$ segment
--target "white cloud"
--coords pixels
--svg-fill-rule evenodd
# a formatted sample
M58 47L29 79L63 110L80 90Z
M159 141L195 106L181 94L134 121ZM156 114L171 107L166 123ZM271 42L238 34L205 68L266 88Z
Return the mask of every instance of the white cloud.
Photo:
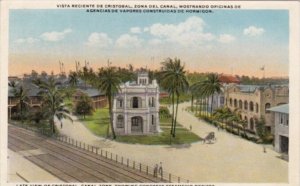
M109 36L105 33L98 33L94 32L93 34L92 32L88 38L88 41L85 43L87 46L94 47L106 48L110 46L112 43L113 42L111 38L109 38Z
M249 27L244 29L243 33L245 34L243 35L252 36L257 36L261 35L266 31L262 28L260 28L253 26L249 26Z
M191 46L196 46L205 42L206 41L210 41L215 39L215 36L213 34L204 32L205 23L200 17L192 16L187 19L183 22L176 24L164 24L158 23L154 24L149 27L144 28L144 31L148 31L150 34L154 36L165 40L166 41L174 43L179 44L186 47Z
M234 41L237 39L233 36L228 34L221 34L218 39L219 42L224 43L229 43Z
M130 27L130 32L134 34L140 34L142 31L140 27L132 27L131 29Z
M162 41L159 39L151 39L151 41L150 39L148 43L153 46L154 44L155 46L158 45L162 44Z
M15 41L15 43L20 44L26 43L27 44L31 44L35 43L39 41L40 40L35 38L29 37L27 38L20 38Z
M119 47L124 48L128 48L141 47L142 45L143 40L137 37L138 36L133 36L128 34L124 34L122 35L117 39L116 44Z
M70 29L65 29L64 31L60 32L55 31L51 32L46 32L40 35L40 36L43 40L48 41L54 42L59 41L65 38L66 35L72 32L72 30Z

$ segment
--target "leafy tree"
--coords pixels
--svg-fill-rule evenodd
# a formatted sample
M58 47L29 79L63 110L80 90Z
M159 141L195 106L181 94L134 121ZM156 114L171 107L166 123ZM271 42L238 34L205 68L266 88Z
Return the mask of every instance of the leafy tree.
M99 90L103 92L104 92L107 97L108 104L109 108L110 122L110 127L112 132L113 138L114 140L116 137L116 135L113 126L112 104L113 98L115 94L119 92L120 88L121 80L120 75L115 67L107 66L109 67L104 67L100 68L96 78L94 81L94 83Z
M259 137L259 138L263 140L266 135L265 124L265 120L263 117L261 118L258 120L257 120L256 124L255 128L256 126L256 133Z
M85 116L91 114L93 110L92 103L92 102L91 98L84 94L82 94L79 98L78 102L76 104L75 108L75 112L80 115L83 115L83 117L85 120Z

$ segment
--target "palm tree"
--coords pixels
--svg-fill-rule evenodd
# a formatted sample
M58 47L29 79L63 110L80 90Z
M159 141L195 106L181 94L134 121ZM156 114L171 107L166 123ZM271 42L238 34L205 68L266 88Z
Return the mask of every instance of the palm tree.
M188 80L187 82L186 72L184 69L184 65L182 65L180 59L176 58L173 60L169 58L163 62L162 63L161 81L161 85L172 95L172 103L173 107L172 112L172 120L171 133L175 138L176 129L177 117L179 100L181 93L186 92L189 86ZM176 94L176 110L174 114L175 96Z
M45 115L49 120L50 127L53 135L54 134L56 133L54 121L55 117L56 118L60 121L63 119L68 119L72 121L73 121L71 117L67 114L71 113L68 111L66 103L65 105L63 100L64 96L61 91L57 88L55 80L51 78L46 82L42 81L36 82L36 85L39 86L40 90L40 94L42 97L42 105L43 111Z
M116 68L108 66L109 67L103 68L103 67L99 69L98 75L94 83L100 91L104 92L107 97L108 104L109 108L110 121L110 125L113 137L114 140L116 137L116 135L113 126L112 104L112 101L115 94L120 90L121 78L120 78Z
M206 80L197 82L193 85L200 91L202 95L207 97L211 96L211 114L213 110L213 95L216 93L220 93L221 91L222 86L220 80L219 81L219 76L216 74L213 73L208 75Z
M24 120L24 118L25 112L27 108L29 105L28 100L29 102L28 92L29 91L22 86L24 85L16 86L15 84L11 87L13 87L13 93L14 97L16 97L18 99L17 104L18 108L19 106L20 112L20 117L22 124Z
M69 85L70 83L72 87L76 87L79 81L78 78L78 74L75 72L70 72L69 77Z

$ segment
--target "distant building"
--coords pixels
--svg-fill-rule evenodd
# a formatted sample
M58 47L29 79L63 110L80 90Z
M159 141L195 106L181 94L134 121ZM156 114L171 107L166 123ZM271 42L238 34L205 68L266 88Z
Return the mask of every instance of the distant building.
M268 110L274 113L274 124L275 128L274 137L274 142L275 150L278 152L289 155L288 154L289 146L289 104L286 104L274 107L273 107L269 109Z
M247 129L253 132L256 132L255 124L260 118L264 118L266 123L266 130L269 132L274 133L274 117L272 113L268 109L272 107L280 105L289 103L289 89L288 85L240 85L232 84L234 85L227 86L225 90L225 105L232 110L238 109L241 113L239 118L246 120L248 124Z
M150 85L149 80L147 72L139 72L138 75L137 82L128 82L120 86L120 92L115 96L113 106L113 126L117 134L125 135L136 134L140 135L157 133L159 130L159 87L155 79Z
M220 75L219 76L219 80L223 87L221 88L221 92L219 93L215 93L211 96L208 99L208 109L209 113L211 111L211 107L213 107L212 109L213 111L217 109L218 108L223 107L225 103L224 92L224 87L225 89L228 85L235 84L239 84L240 82L240 80L235 76L222 74Z
M87 89L82 88L78 88L74 94L73 96L73 100L75 104L79 99L82 94L84 94L91 98L92 104L93 109L96 109L105 107L107 104L107 99L104 93L102 93L98 90L94 88L85 88Z
M22 86L27 95L28 99L26 102L27 105L31 108L35 110L36 110L40 109L41 105L41 96L37 93L39 93L39 89L37 86L30 82L26 81L22 81L15 84L15 87L18 88ZM9 86L8 89L8 118L11 119L18 111L17 107L19 102L18 98L14 95L14 91L12 87Z
M42 102L41 96L39 94L40 90L39 87L32 82L35 78L29 75L25 75L27 76L22 79L13 77L8 78L10 83L14 82L14 86L18 88L22 86L24 89L28 98L27 105L34 111L40 109ZM90 97L92 101L92 105L94 109L102 108L107 105L107 99L105 95L98 90L94 88L89 85L85 86L81 79L74 94L73 99L75 105L80 95L85 94ZM12 119L13 116L17 114L18 110L17 108L19 100L14 94L13 87L9 86L8 89L8 119ZM60 89L70 87L69 79L58 76L56 79L56 86ZM49 76L40 76L39 79L43 81L48 81Z

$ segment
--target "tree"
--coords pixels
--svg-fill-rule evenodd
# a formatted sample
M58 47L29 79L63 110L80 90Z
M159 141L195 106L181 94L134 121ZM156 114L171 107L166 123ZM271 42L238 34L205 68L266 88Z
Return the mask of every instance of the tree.
M75 108L75 112L80 115L83 115L84 120L85 118L85 116L91 114L93 110L92 103L92 102L91 98L84 94L83 94L81 95L80 96L78 102L76 104Z
M180 95L184 92L188 90L189 84L186 77L186 72L184 69L184 65L182 65L180 59L176 58L173 60L169 58L162 62L161 80L161 84L163 88L167 90L172 96L172 103L173 107L172 112L172 121L171 132L170 132L175 138L176 130L177 114ZM176 94L176 110L174 114L175 96Z
M70 72L69 77L69 83L72 87L76 87L79 81L78 78L78 74L75 72Z
M210 73L212 74L208 74L207 79L194 83L193 86L196 87L197 90L200 91L203 96L207 97L211 96L211 106L210 110L212 114L213 112L213 95L216 93L220 93L221 91L222 86L220 81L219 78L218 74Z
M24 88L24 86L22 85L18 86L14 85L10 85L13 86L13 94L17 99L17 108L19 109L20 113L20 117L22 124L24 121L25 115L28 108L29 106L29 102L28 104L29 99L28 94L28 90Z
M212 115L214 119L223 123L229 124L230 125L232 130L233 130L234 124L239 123L243 122L242 121L239 116L239 114L240 114L238 109L236 109L233 111L232 111L227 107L222 107L215 110ZM239 127L237 127L238 129L238 134L239 132Z
M64 103L63 98L64 96L61 90L58 89L56 85L56 81L51 77L48 81L48 82L43 81L35 82L36 85L39 86L40 90L40 94L42 97L42 108L44 112L45 117L49 120L49 124L52 131L52 135L56 133L54 121L55 117L56 118L60 121L63 119L68 119L72 121L73 121L71 117L69 115L69 111Z
M255 128L256 126L256 133L259 137L260 139L264 140L264 139L266 135L265 124L265 120L263 117L261 118L258 120L257 120L256 124Z
M114 140L116 137L116 135L113 126L112 104L113 98L115 94L119 92L120 88L121 80L119 76L119 74L116 68L108 66L109 67L104 67L100 68L96 79L95 79L94 83L99 90L103 92L104 92L107 97L108 104L109 108L110 122L110 127L112 132L113 138Z

